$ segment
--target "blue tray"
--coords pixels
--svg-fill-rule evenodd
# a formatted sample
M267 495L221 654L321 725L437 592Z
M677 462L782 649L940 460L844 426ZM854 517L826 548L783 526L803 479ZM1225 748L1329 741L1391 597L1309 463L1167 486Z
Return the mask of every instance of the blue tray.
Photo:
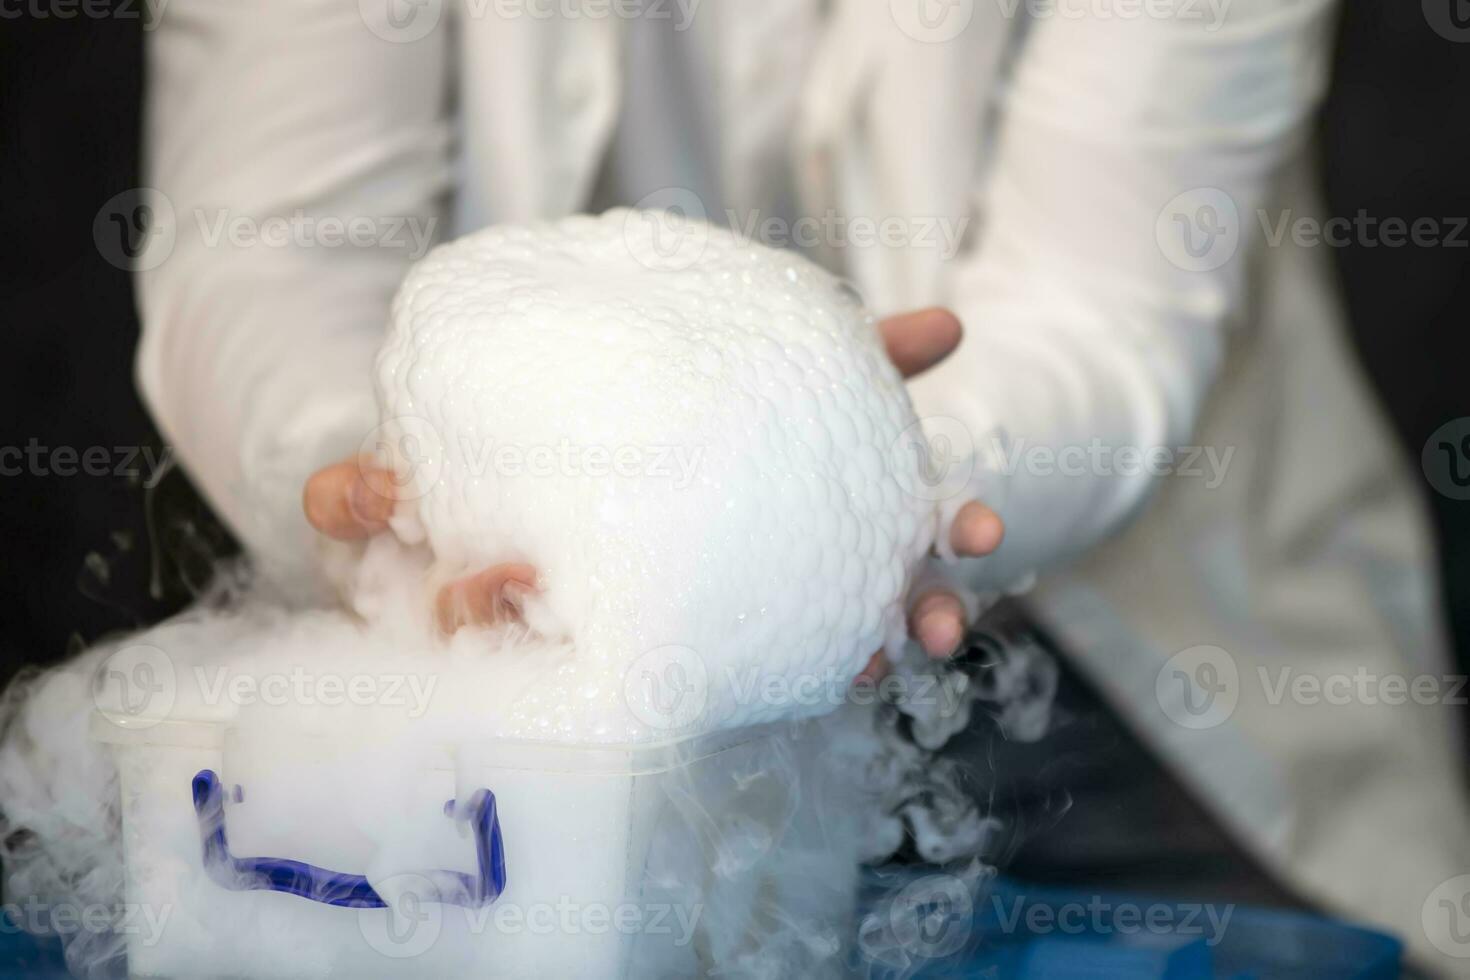
M4 929L0 933L0 975L10 980L65 980L68 976L59 944L52 942L41 943L28 934L16 931L16 927L7 919L0 922Z
M988 980L1242 980L1397 980L1401 972L1402 943L1392 936L1309 914L1224 903L1190 903L1121 893L1089 892L1025 885L1002 878L989 881L962 914L942 892L935 895L939 918L928 923L929 943L914 941L897 951L899 963L861 971L873 980L902 976L938 980L984 977ZM957 949L939 930L956 928L964 943ZM893 878L869 881L869 888L893 891Z
M1400 973L1401 943L1390 936L1311 915L1235 905L1220 930L1224 907L1217 905L1214 921L1196 911L1201 904L1160 901L1118 893L1098 893L1042 888L996 879L972 899L967 919L952 921L964 938L959 948L942 946L944 957L925 957L922 946L894 969L871 965L859 972L873 980L904 976L935 980L1094 980L1396 980ZM58 945L38 942L6 923L0 934L0 975L10 980L64 980L67 975ZM870 892L894 889L896 879L890 873L870 883ZM1177 930L1141 926L1149 914L1158 922L1178 924Z

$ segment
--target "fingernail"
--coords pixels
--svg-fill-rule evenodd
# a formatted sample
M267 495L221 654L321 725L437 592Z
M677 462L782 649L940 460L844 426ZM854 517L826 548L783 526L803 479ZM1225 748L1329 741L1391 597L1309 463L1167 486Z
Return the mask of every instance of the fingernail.
M378 471L363 471L361 478L353 482L348 493L348 507L353 517L360 523L367 526L379 526L387 523L393 514L394 500L383 488L373 485L387 483L386 474L382 474Z
M499 598L503 606L511 613L518 616L522 614L527 600L535 590L531 587L520 581L512 579L506 582L501 588Z
M881 677L887 673L888 667L888 661L884 651L880 649L872 655L867 663L854 680L854 684L862 684L875 685Z
M922 618L918 625L919 640L926 653L935 658L943 658L952 655L958 647L962 637L962 629L959 622L951 615L941 612L936 612Z
M997 550L1004 538L1004 525L999 516L989 511L982 512L982 516L973 517L975 504L971 503L962 508L950 532L950 546L958 556L981 557Z

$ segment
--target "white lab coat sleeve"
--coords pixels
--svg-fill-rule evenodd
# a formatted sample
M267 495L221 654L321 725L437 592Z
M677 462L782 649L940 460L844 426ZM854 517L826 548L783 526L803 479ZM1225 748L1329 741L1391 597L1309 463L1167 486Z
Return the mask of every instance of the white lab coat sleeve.
M960 506L975 497L997 509L1008 524L1006 540L992 557L961 562L962 579L981 591L1001 591L1088 548L1122 524L1185 457L1164 454L1189 444L1195 418L1222 361L1226 324L1242 304L1247 249L1274 170L1296 147L1325 86L1331 0L1235 0L1216 15L1204 0L1161 0L1128 9L1173 10L1176 16L1117 17L1124 5L1064 2L1030 24L1001 114L997 159L981 192L985 222L974 247L950 262L944 294L965 322L966 336L955 356L911 386L932 452L930 483L941 503L941 554L948 558L948 528Z
M437 237L450 178L446 25L410 41L400 22L368 24L375 4L317 0L170 0L148 37L145 174L157 197L155 229L138 278L143 332L136 367L140 389L161 430L205 495L265 571L303 582L317 581L314 539L301 510L302 483L314 467L355 453L377 423L370 373L394 289L409 264ZM409 8L438 15L437 4Z

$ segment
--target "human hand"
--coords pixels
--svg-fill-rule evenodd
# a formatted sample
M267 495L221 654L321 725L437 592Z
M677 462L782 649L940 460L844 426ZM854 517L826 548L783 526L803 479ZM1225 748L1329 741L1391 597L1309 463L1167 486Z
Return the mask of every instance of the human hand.
M319 532L334 539L348 541L363 539L387 530L398 499L398 484L393 473L376 465L369 456L334 463L311 474L303 491L303 506L308 522ZM486 625L518 619L523 598L536 588L536 570L525 563L500 563L449 583L436 594L435 617L439 629L448 635L464 625Z
M931 308L886 318L878 325L887 353L904 378L910 378L938 364L958 346L963 328L957 316L945 308ZM927 588L910 597L909 619L911 632L927 655L937 658L952 656L958 649L967 629L965 605L960 596L945 587ZM966 502L957 514L948 534L955 554L962 557L982 557L998 549L1004 536L1004 524L998 514L979 500ZM881 651L873 656L860 676L877 681L887 670Z
M308 522L321 533L337 540L360 540L386 530L398 499L398 486L393 473L376 465L368 456L334 463L313 473L304 487L303 505ZM441 630L450 634L463 625L492 624L518 618L522 599L536 588L536 569L525 563L500 563L445 585L436 596L436 619ZM961 325L952 312L935 308L891 317L879 324L886 350L905 379L929 369L955 349L961 337ZM947 657L956 651L965 633L965 607L958 594L937 587L911 597L910 620L912 633L931 656ZM978 557L996 550L1005 530L998 515L978 500L962 506L951 528L951 543L957 556ZM865 672L875 677L882 660L876 655Z

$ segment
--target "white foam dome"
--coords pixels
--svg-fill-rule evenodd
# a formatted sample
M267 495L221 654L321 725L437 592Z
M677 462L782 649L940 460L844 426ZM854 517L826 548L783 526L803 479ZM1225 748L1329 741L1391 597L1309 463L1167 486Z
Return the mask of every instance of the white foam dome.
M916 421L901 381L882 349L873 318L839 280L797 255L742 241L731 232L662 214L621 210L525 226L497 226L438 248L411 270L399 292L376 371L385 447L398 457L427 542L446 574L517 560L539 569L542 591L530 617L538 630L570 639L576 655L526 695L519 709L564 737L643 737L661 728L730 726L825 710L875 650L903 636L903 592L934 535L933 505L908 492L918 460L904 438ZM780 694L799 683L820 685L816 696Z

